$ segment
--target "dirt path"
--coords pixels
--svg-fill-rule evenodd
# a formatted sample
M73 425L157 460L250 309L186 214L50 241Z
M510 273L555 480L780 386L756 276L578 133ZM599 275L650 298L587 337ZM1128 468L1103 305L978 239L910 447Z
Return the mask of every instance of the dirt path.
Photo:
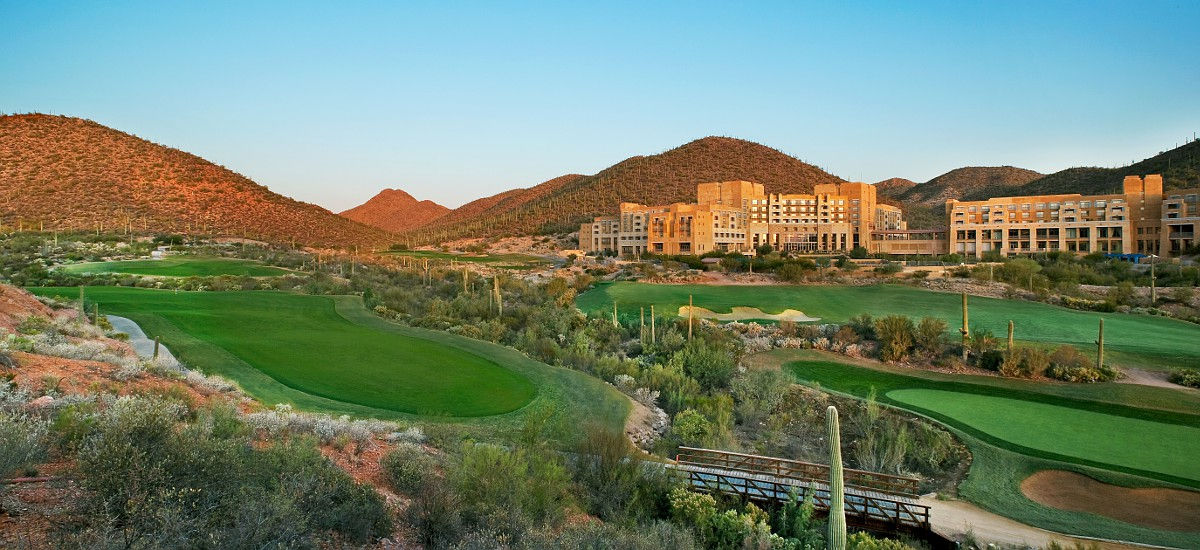
M1052 540L1070 545L1077 541L1087 545L1097 543L1101 549L1110 550L1143 549L1147 547L1142 546L1110 542L1100 542L1068 536L1033 527L987 511L965 501L949 500L938 500L932 495L927 495L920 498L920 503L931 507L931 520L934 531L951 538L959 537L969 532L983 545L998 543L1007 546L1045 548Z
M1174 389L1187 389L1189 388L1168 382L1168 376L1167 372L1152 371L1129 367L1121 369L1125 372L1125 377L1116 381L1119 383L1134 384Z

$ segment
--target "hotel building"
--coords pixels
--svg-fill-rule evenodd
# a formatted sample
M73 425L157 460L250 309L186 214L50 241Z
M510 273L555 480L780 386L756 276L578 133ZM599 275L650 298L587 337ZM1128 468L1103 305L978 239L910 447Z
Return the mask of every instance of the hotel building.
M751 251L764 244L796 253L842 254L860 245L873 253L925 255L956 253L977 258L993 250L1004 256L1058 251L1176 255L1187 247L1200 245L1200 189L1173 191L1164 195L1162 175L1126 176L1121 193L1098 195L1067 194L1005 197L976 201L947 200L945 207L947 229L909 230L899 207L878 203L874 186L855 182L815 185L812 194L767 194L761 184L744 181L701 183L697 189L697 203L660 206L622 203L617 217L600 217L580 227L580 246L585 251L614 251L624 256L647 252L667 254L701 254L715 250Z

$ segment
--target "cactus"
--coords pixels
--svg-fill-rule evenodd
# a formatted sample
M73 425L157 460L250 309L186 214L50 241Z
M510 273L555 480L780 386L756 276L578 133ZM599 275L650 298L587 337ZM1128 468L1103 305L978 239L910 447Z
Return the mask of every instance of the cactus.
M1104 364L1104 321L1102 317L1099 321L1098 340L1097 338L1096 345L1098 346L1097 359L1097 367L1102 367Z
M613 307L612 318L613 328L619 328L617 303L614 300Z
M967 295L964 291L961 296L962 298L962 326L960 330L962 342L962 359L965 363L968 358L968 336L969 332L968 301Z
M152 359L157 359L159 355L160 349L160 337L156 336L154 340L154 344L153 353Z
M845 513L843 475L840 445L840 433L837 409L830 405L827 409L827 436L829 441L830 449L829 509L827 547L831 550L845 550L847 538Z
M650 319L650 329L651 343L655 345L656 341L655 318L654 306L653 304L649 307L651 308Z
M498 274L494 279L494 287L493 292L497 307L497 315L502 317L503 311L502 295L501 294L499 277Z
M688 319L688 338L689 342L692 339L694 307L693 306L693 296L689 293Z
M1008 324L1008 352L1011 357L1014 347L1014 323L1011 319Z

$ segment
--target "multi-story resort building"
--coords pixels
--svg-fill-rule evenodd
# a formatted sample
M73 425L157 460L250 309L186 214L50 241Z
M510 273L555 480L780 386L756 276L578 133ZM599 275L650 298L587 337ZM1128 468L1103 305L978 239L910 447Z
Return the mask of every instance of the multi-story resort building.
M1164 195L1161 175L1126 176L1121 194L1087 195L1072 194L1006 197L977 201L946 201L946 229L908 230L900 208L877 202L875 186L856 182L815 185L812 194L767 194L761 184L743 181L703 183L697 187L697 202L655 206L623 202L617 217L598 217L580 227L580 247L585 251L611 251L625 256L647 252L665 254L701 254L715 250L751 252L762 245L798 253L825 254L845 253L860 246L873 253L913 255L959 254L979 257L993 250L1002 255L1029 254L1052 251L1153 254L1177 254L1187 247L1200 244L1200 189L1173 191Z

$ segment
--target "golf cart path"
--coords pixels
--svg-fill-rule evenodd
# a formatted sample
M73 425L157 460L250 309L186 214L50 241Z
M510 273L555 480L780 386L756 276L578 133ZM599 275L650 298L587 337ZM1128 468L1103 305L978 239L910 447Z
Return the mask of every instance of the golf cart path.
M142 359L153 359L155 342L147 336L137 323L127 318L113 315L105 315L115 330L127 334L129 338L128 342ZM179 362L166 346L160 344L158 361L170 366L178 366Z
M955 538L970 532L982 544L997 543L1019 547L1045 548L1053 541L1069 544L1080 541L1086 545L1094 543L1103 549L1139 549L1160 547L1113 542L1069 536L1033 527L982 509L968 502L956 500L940 500L931 494L920 497L919 503L931 507L931 523L934 531L948 537Z

